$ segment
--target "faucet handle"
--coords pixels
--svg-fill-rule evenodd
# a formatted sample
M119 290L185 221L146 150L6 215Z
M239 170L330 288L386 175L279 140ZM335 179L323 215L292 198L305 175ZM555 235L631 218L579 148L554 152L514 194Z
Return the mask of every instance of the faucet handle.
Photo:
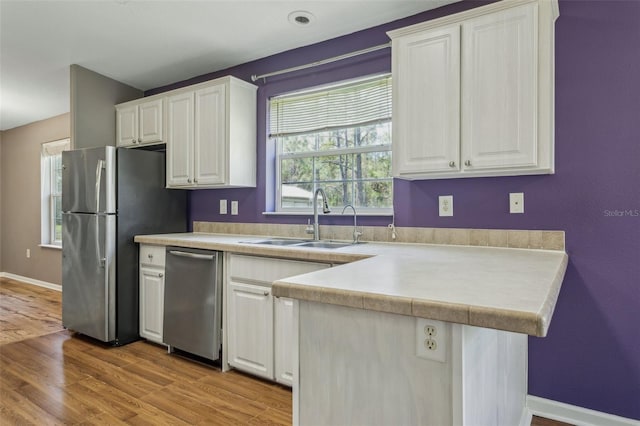
M359 237L362 236L363 233L359 230L356 228L354 228L353 235L353 240L356 245L359 241Z

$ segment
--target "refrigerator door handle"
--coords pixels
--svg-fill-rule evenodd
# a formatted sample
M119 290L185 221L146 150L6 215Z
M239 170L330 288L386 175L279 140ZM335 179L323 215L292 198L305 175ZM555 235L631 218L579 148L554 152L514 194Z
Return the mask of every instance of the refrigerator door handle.
M96 208L96 213L100 213L100 194L102 175L102 168L106 168L106 164L104 160L101 159L97 161L96 170L95 188Z
M106 258L102 256L101 252L100 241L100 224L99 222L100 216L96 215L95 218L95 225L94 229L95 233L95 243L96 257L101 268L104 268L106 263Z

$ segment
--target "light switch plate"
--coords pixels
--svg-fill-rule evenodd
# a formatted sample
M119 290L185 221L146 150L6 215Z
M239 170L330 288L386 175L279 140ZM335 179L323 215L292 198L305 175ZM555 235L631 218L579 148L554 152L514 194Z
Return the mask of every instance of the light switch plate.
M231 215L238 215L238 201L231 201Z
M510 207L510 213L524 213L524 193L510 193L509 195Z
M453 195L447 195L445 196L439 196L439 216L453 216Z
M227 213L227 201L225 198L224 200L220 200L219 209L219 214L224 215L228 214Z

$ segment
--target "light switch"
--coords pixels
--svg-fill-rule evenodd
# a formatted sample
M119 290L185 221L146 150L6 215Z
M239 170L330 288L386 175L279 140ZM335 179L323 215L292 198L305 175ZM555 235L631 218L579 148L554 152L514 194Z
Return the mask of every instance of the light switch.
M219 214L224 215L228 214L227 213L227 201L225 198L224 200L220 200Z
M439 196L439 216L453 216L453 196L451 195L448 195L444 196Z
M509 195L510 207L510 213L524 213L524 194L522 193L510 193Z

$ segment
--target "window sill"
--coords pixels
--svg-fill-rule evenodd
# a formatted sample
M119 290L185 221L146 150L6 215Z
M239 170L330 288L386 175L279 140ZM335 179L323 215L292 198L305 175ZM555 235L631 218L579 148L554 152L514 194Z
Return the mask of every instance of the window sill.
M262 215L267 216L313 216L313 211L308 212L263 212ZM389 217L393 217L393 212L363 212L357 211L357 217L366 216ZM349 216L349 217L353 216L352 212L349 208L343 215L339 212L333 212L328 214L324 214L319 211L319 216L329 216L334 217Z
M39 244L39 247L51 249L55 249L60 250L62 249L61 245L43 244Z

